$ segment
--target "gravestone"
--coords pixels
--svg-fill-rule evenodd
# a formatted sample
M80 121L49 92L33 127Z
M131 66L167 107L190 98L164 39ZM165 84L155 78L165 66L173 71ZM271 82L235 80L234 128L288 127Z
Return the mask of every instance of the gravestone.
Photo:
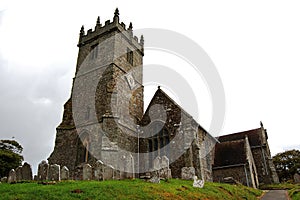
M63 166L61 170L61 176L60 174L61 180L69 180L69 169L65 166Z
M74 180L83 180L83 167L85 164L86 163L82 163L80 164L75 167L74 174Z
M105 165L103 168L103 180L107 180L114 179L114 169L113 167L109 165Z
M129 154L127 166L129 170L129 173L127 173L127 178L135 178L135 172L134 163L134 159L132 155L133 154Z
M195 175L195 168L193 167L183 167L181 170L181 178L185 180L193 180Z
M16 181L21 181L22 179L22 166L18 166L20 167L17 167L15 171L16 173Z
M94 166L94 179L97 180L103 180L103 162L100 160L96 161L96 162Z
M159 167L164 168L169 168L169 158L168 160L167 156L163 156L161 160L161 166Z
M22 167L22 171L21 169L22 175L22 180L24 180L31 181L32 179L32 175L33 177L32 173L32 169L30 165L26 162L25 162Z
M160 166L161 164L161 160L160 156L158 156L154 159L153 164L153 166L154 170L158 170L162 167Z
M6 177L2 177L1 180L2 183L6 183L8 178Z
M154 183L160 183L160 178L156 176L152 177L149 181L149 182Z
M163 156L161 160L161 164L160 165L161 169L159 170L160 172L160 178L164 179L168 179L172 178L171 175L171 169L169 167L169 158L168 160L167 156Z
M160 178L163 179L168 179L172 178L171 173L171 169L164 167L166 168L162 168L159 170Z
M52 164L54 165L50 165L49 168L48 176L48 180L53 181L60 181L60 166L56 164Z
M154 183L160 183L159 171L158 170L156 171L152 171L151 173L151 177L149 181L149 182Z
M300 175L297 173L295 173L294 176L294 183L300 183Z
M202 188L203 188L204 184L204 180L198 180L197 176L194 176L193 180L194 178L193 187Z
M44 159L38 166L38 180L42 181L44 180L48 180L48 177L49 165Z
M134 159L132 155L132 154L128 153L130 154L124 155L121 157L121 163L122 161L121 166L122 164L120 172L121 173L120 175L120 179L129 178L134 178Z
M11 183L17 182L16 181L16 173L14 169L11 169L9 172L8 181L6 182Z
M83 180L92 180L93 176L92 178L92 170L93 172L91 165L87 164L84 164L83 167Z

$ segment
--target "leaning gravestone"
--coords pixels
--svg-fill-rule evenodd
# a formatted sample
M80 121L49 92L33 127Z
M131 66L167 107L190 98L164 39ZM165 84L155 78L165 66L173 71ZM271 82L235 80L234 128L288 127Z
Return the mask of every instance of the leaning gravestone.
M83 180L92 180L92 170L93 172L91 165L87 164L84 164L83 167Z
M94 179L97 180L103 180L103 162L101 160L97 160L99 161L96 161L94 168Z
M61 173L60 178L61 176L61 180L69 180L69 169L65 166L63 166L60 173Z
M21 169L22 175L22 180L24 180L31 181L32 179L32 175L33 177L32 172L32 170L30 165L26 162L25 162L22 167L22 171Z
M14 169L11 169L9 172L8 181L6 182L11 183L17 182L16 181L16 173Z
M185 180L193 180L195 175L195 168L193 167L183 167L181 170L181 178Z
M40 181L46 180L48 179L48 175L49 165L46 161L43 160L38 166L38 180L42 180Z
M48 175L48 180L53 181L60 181L60 166L56 164L52 164L54 165L50 165Z
M18 166L20 167L17 167L15 171L16 173L16 181L21 181L23 179L22 176L22 166Z

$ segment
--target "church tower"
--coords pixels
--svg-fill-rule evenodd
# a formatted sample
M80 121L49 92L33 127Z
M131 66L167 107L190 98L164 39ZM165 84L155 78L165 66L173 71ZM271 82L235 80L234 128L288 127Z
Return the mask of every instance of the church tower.
M114 14L113 21L108 20L102 25L98 16L94 30L89 29L86 33L82 25L80 32L78 45L79 49L77 61L75 77L74 76L71 98L64 104L64 110L63 119L57 130L54 150L48 159L50 164L57 164L68 167L72 173L79 164L86 163L92 164L97 160L103 160L104 164L117 165L113 160L118 161L121 154L120 152L128 152L137 153L138 149L137 144L137 125L141 119L143 114L143 68L144 40L142 35L140 39L133 35L132 23L126 28L125 24L119 21L119 11L117 8Z

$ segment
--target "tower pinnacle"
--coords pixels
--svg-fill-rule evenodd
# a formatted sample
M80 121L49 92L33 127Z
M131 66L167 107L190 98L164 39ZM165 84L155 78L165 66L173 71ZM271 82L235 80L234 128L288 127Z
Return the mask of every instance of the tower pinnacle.
M114 13L114 16L113 21L115 22L119 22L119 10L117 7Z
M116 8L114 14L115 16L119 16L119 10L120 9Z
M83 24L80 30L80 35L84 35L85 34L84 29L84 27Z
M100 25L100 17L98 16L97 18L96 25Z
M128 30L132 30L133 28L132 22L130 22Z

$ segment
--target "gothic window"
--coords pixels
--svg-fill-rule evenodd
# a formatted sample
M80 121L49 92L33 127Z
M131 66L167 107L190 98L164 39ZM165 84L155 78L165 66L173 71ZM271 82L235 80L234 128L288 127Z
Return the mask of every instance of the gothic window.
M96 45L91 46L90 57L91 60L96 59L98 56L98 44L94 44Z
M151 152L153 152L153 148L152 139L150 139L148 140L149 148L148 146L149 154L149 167L152 168L152 165L153 157Z
M132 66L133 64L133 51L130 50L132 49L127 48L127 62L129 62Z
M154 147L153 151L156 151L155 156L159 155L157 154L158 152L157 153L158 147L158 140L156 137L154 140Z
M170 139L169 134L163 123L159 122L153 122L150 126L149 130L153 136L152 137L148 139L149 148L149 152L153 152L156 151L154 157L159 156L161 157L165 155L169 155L169 148L168 144L170 143ZM150 161L149 159L150 166L150 168L152 164L151 163L153 162L152 157L149 156ZM153 143L153 147L152 145Z
M78 138L77 147L77 159L76 161L77 165L88 161L90 159L89 148L90 145L89 136L88 132L82 132Z
M83 143L84 149L84 157L83 162L87 162L89 158L89 143L86 139Z

